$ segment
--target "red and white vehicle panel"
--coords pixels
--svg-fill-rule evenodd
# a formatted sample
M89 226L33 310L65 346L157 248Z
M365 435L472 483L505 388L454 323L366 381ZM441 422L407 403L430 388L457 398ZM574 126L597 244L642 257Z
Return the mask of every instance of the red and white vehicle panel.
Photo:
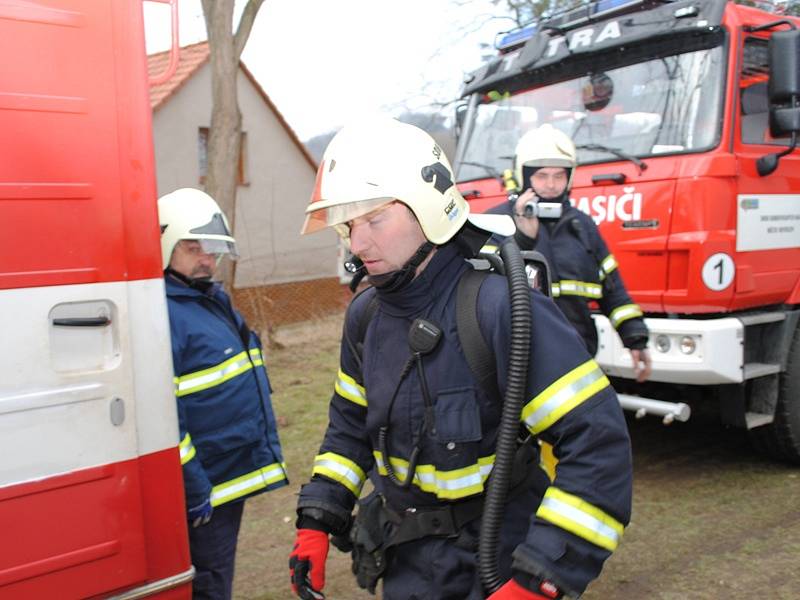
M42 598L133 597L189 598L192 573L188 549L167 314L162 275L141 6L139 0L0 1L0 34L7 52L0 66L0 126L5 142L0 147L0 220L5 225L0 247L0 516L0 599Z

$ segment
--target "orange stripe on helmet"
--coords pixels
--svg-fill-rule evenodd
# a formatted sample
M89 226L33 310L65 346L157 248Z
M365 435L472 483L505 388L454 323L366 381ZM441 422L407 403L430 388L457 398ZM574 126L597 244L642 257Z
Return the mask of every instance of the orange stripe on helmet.
M311 196L310 205L321 200L321 188L324 169L326 164L324 160L320 164L317 171L315 183L313 191Z

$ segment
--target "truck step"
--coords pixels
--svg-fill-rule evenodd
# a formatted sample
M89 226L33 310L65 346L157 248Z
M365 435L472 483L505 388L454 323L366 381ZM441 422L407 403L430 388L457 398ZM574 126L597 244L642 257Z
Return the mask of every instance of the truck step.
M737 318L741 321L744 326L748 326L781 321L785 320L786 316L784 312L765 312L761 313L758 313L742 315L738 315Z
M779 373L781 369L780 364L752 363L746 363L744 366L744 379L746 380L773 374Z
M774 416L760 413L750 412L746 412L745 417L747 429L750 430L761 426L771 424L774 420Z

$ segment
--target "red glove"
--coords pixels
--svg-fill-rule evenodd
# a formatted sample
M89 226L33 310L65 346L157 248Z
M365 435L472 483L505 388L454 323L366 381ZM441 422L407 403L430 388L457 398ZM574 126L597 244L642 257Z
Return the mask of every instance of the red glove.
M325 583L325 570L326 560L329 548L329 537L327 533L312 529L298 529L294 546L289 561L291 583L293 591L302 599L316 600L325 598L322 593Z
M540 594L527 589L518 584L514 579L510 579L495 592L488 597L487 600L551 600L558 597L557 595L549 596ZM543 582L542 585L553 585L548 582ZM560 592L553 586L556 595Z

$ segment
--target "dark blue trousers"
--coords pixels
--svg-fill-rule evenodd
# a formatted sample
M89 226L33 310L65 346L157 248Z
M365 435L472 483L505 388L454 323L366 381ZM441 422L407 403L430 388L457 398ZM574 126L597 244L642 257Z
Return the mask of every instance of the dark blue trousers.
M481 600L485 598L480 579L477 554L480 526L480 518L463 527L460 537L454 538L443 538L429 537L405 543L390 549L387 555L387 568L383 582L383 600ZM535 512L541 500L541 496L532 490L527 490L514 498L506 507L500 538L498 574L503 582L511 577L511 555L516 546L525 539L531 516Z
M243 512L244 501L220 505L214 509L212 519L205 525L195 528L189 527L189 535L191 558L197 572L193 583L193 600L231 600L235 557L238 535Z

